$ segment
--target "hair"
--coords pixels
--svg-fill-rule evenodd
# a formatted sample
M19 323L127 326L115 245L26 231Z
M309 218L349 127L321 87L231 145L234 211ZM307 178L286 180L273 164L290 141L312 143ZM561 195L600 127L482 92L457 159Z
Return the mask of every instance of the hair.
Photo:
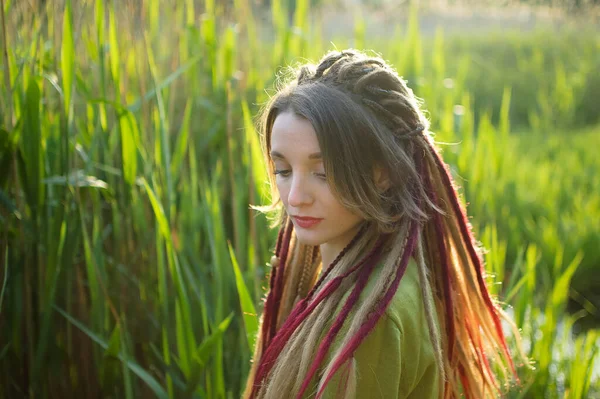
M517 337L517 331L487 290L481 249L476 242L449 170L435 145L419 101L403 79L383 60L354 50L327 53L317 65L302 65L294 78L274 95L264 109L260 123L261 137L272 190L272 203L259 210L279 212L275 224L279 229L265 305L244 398L302 397L313 382L317 384L317 399L340 367L352 378L346 378L346 397L352 397L356 377L352 355L386 310L399 285L411 257L416 260L430 338L441 377L440 397L486 398L496 396L516 373L502 330L501 319L508 321ZM315 130L322 154L328 185L341 204L364 219L360 231L330 265L321 265L319 247L301 244L296 238L292 223L282 206L274 180L274 165L269 155L272 128L277 115L289 111L308 120ZM390 184L384 191L375 183L372 172L376 167L387 171ZM360 296L377 263L382 266L373 290L366 297ZM342 325L350 325L339 346L326 358ZM348 292L347 298L337 315L335 310Z

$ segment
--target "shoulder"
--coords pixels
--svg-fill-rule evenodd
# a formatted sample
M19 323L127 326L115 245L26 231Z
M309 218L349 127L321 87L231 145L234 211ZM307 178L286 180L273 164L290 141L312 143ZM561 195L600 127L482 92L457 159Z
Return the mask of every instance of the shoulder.
M431 345L419 281L417 265L411 260L395 294L386 310L373 329L359 346L353 356L356 369L356 398L421 398L426 399L435 398L439 381L439 374L436 367L432 343ZM381 269L380 265L375 270L365 289L365 294L377 288L375 282ZM345 333L345 328L336 340L335 346L337 347ZM344 303L348 292L339 305ZM332 385L337 386L333 380Z
M404 333L427 331L427 325L421 285L418 271L418 267L415 261L411 259L403 276L400 282L397 290L386 310L385 314L391 323L395 323L400 330Z
M389 324L389 328L395 327L403 335L411 333L418 333L420 339L421 337L421 330L427 334L428 328L425 313L425 309L421 285L419 277L418 267L415 261L411 258L408 264L405 272L401 279L396 292L378 324ZM376 281L382 265L378 265L365 288L366 293L376 289Z
M415 261L411 259L390 304L370 335L365 339L363 347L358 349L356 353L356 358L359 368L359 374L372 373L376 370L389 378L386 384L392 384L397 391L395 397L402 398L406 397L435 398L439 380L439 372L436 365L433 344L431 343L419 277L418 267ZM388 372L382 370L392 371L392 375Z

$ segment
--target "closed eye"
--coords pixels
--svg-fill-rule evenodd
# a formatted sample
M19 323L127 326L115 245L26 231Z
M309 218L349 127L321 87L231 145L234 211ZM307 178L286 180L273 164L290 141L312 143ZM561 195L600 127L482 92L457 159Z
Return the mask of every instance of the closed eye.
M283 177L287 177L292 172L289 170L275 170L274 173L275 175L279 175Z

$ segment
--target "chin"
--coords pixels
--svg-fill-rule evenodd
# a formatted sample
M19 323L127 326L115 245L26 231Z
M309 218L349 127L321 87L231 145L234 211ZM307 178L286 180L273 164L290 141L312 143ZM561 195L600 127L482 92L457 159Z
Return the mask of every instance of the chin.
M301 232L297 231L300 229L296 229L296 236L297 240L300 244L307 245L318 246L322 244L323 242L320 238L313 234L306 234L305 232Z

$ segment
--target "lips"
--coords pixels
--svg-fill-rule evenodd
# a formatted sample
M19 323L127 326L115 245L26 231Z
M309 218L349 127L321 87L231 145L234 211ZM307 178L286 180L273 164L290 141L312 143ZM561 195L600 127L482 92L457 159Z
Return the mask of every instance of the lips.
M308 228L312 227L316 225L321 221L323 220L322 218L302 217L297 216L293 216L293 218L297 225L302 228Z

